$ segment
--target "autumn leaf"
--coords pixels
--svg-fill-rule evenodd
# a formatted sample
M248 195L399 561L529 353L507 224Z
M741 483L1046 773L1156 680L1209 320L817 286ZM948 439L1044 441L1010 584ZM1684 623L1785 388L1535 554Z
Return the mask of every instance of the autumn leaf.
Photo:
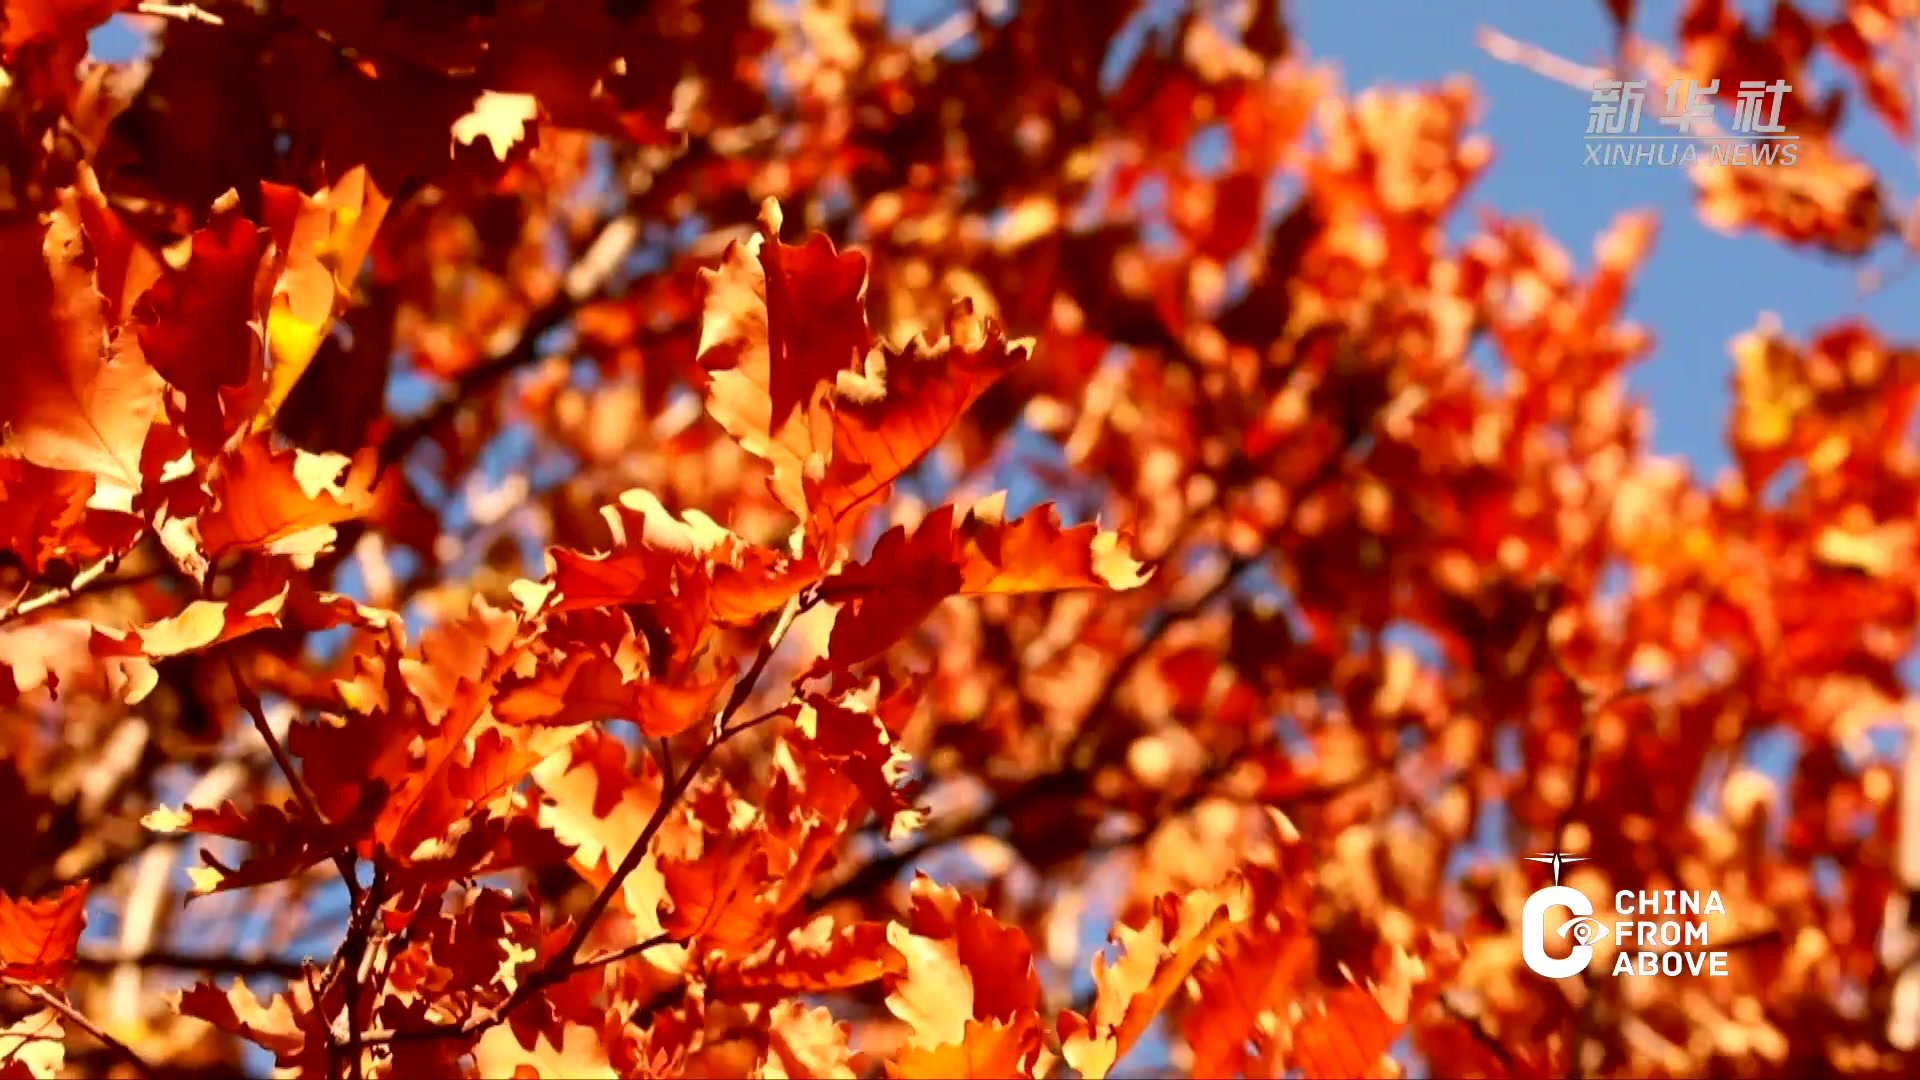
M1063 530L1056 509L1046 504L1011 523L1004 521L1004 494L980 502L963 515L953 506L943 506L927 516L911 533L899 526L881 536L867 560L839 571L821 583L820 597L843 604L834 625L829 654L822 664L844 668L878 655L930 614L941 601L956 595L1004 595L1086 588L1120 591L1140 587L1153 573L1131 556L1125 534L1102 531L1092 522Z
M848 1025L835 1020L826 1008L810 1008L796 1001L784 1001L773 1007L768 1018L768 1051L758 1075L825 1080L850 1080L858 1075L853 1069L848 1042Z
M1194 1054L1193 1073L1208 1076L1257 1075L1273 1071L1272 1032L1283 1029L1289 1006L1307 996L1315 952L1312 938L1295 927L1268 929L1230 941L1218 963L1205 965L1195 974L1196 1007L1184 1016L1184 1035ZM1249 1045L1264 1048L1258 1057L1248 1054Z
M504 683L493 707L497 717L506 724L576 725L611 719L632 720L648 735L674 735L698 722L709 713L714 700L733 675L728 669L707 677L675 683L652 680L639 667L631 652L623 654L631 659L624 665L618 656L580 651L567 656L556 667Z
M96 487L96 478L84 472L50 469L20 459L0 457L0 498L10 513L0 525L0 550L10 551L34 576L50 576L55 567L77 568L130 547L144 531L136 515L88 508Z
M887 1063L887 1075L898 1080L949 1080L953 1078L1001 1078L1031 1075L1032 1039L1022 1036L1016 1026L997 1020L982 1021L969 1018L965 1021L959 1039L934 1047L910 1046Z
M904 970L902 954L888 943L891 924L862 923L836 928L832 916L822 915L751 957L719 967L710 977L715 988L731 993L813 993L865 985Z
M968 408L997 381L1028 358L1032 342L1008 340L997 322L975 315L972 301L961 301L949 312L945 337L916 339L903 349L870 353L863 368L838 379L834 387L832 444L821 479L805 478L805 498L818 528L830 535L846 535L855 513L883 497L889 485L920 461Z
M613 1068L597 1032L586 1024L564 1023L558 1038L550 1038L544 1033L535 1033L532 1046L523 1046L511 1027L503 1025L492 1028L476 1042L474 1050L475 1065L483 1075L543 1078L556 1080L616 1080L621 1074Z
M867 261L859 252L838 253L829 238L816 233L801 247L780 241L783 214L776 200L762 203L758 235L730 247L719 269L702 271L709 288L699 358L708 375L714 416L750 449L777 444L810 425L809 416L840 373L856 367L872 340L864 309Z
M614 543L611 551L591 554L564 548L551 549L552 581L559 594L553 605L560 612L613 605L651 604L669 630L678 651L690 648L708 619L730 625L745 625L781 607L794 595L821 576L820 564L811 557L796 558L747 542L696 509L676 518L650 491L634 488L600 511Z
M86 920L87 884L68 885L56 894L38 899L17 899L0 893L0 977L41 986L57 986L64 982L75 961L75 951Z
M511 149L524 138L526 126L539 115L538 101L531 95L488 91L481 92L470 111L455 121L450 129L454 145L470 145L483 138L487 140L490 150L498 160L505 161Z
M209 982L199 982L177 996L174 1007L183 1015L201 1020L222 1031L240 1035L272 1052L283 1067L310 1066L317 1060L323 1062L328 1035L323 1018L314 1007L310 991L299 984L269 996L263 1003L242 979L236 978L229 990L222 991Z
M1096 958L1091 969L1097 994L1091 1014L1085 1018L1070 1010L1062 1013L1058 1024L1063 1056L1075 1069L1094 1080L1106 1076L1117 1061L1129 1051L1197 965L1227 936L1234 933L1246 916L1248 899L1241 882L1232 879L1220 891L1196 890L1187 894L1169 893L1158 898L1143 926L1116 925L1112 937L1123 951L1112 963Z
M168 271L138 301L132 313L140 345L149 364L182 395L184 427L197 452L210 456L221 452L230 434L248 422L262 389L264 344L262 320L268 297L268 232L240 215L238 198L231 191L216 204L208 224L191 236L185 265Z
M864 312L866 260L855 252L840 256L823 235L796 249L779 241L781 210L771 199L763 207L759 235L730 246L719 269L702 271L708 288L698 356L706 381L708 412L748 451L773 465L773 491L782 503L829 538L849 532L848 515L867 504L932 448L962 412L1031 350L1026 343L1008 342L996 323L974 317L970 303L957 305L944 338L915 341L901 351L875 346Z
M123 236L98 237L82 223L87 215L109 215L96 188L64 189L58 206L40 223L14 224L0 231L0 290L4 290L6 308L0 319L13 329L3 371L10 391L0 399L0 424L5 452L44 467L90 473L98 479L93 504L118 511L131 509L132 494L142 487L141 450L161 403L162 380L142 356L137 338L111 324L94 268L123 257L102 243L131 243Z
M1309 1080L1329 1080L1379 1072L1382 1060L1399 1032L1373 995L1358 987L1347 987L1311 1006L1294 1028L1289 1059Z
M336 454L315 454L296 449L275 450L265 435L255 435L245 440L223 460L211 486L215 506L195 517L194 524L202 551L211 560L238 549L262 549L281 554L313 554L330 544L335 534L332 526L370 514L376 505L375 466L371 455L351 460Z
M194 652L265 629L278 626L291 588L290 582L264 579L252 582L225 601L194 600L175 615L124 630L94 627L91 646L96 656L159 659ZM128 703L135 703L144 698L157 681L149 668L128 687Z
M266 330L274 354L266 393L253 420L253 431L264 431L287 400L321 346L341 297L348 296L392 202L375 184L364 167L354 167L327 188L311 196L291 187L268 183L261 188L265 217L275 242L277 272Z

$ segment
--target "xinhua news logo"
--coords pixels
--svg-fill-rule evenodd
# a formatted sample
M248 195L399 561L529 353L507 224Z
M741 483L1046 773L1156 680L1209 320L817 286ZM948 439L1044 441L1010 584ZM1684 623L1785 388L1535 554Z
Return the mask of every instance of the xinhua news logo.
M1794 88L1784 80L1747 80L1737 84L1732 115L1726 131L1716 125L1713 98L1720 93L1720 79L1701 83L1689 78L1676 78L1665 88L1665 108L1654 118L1668 131L1640 131L1649 84L1647 80L1601 80L1593 83L1585 143L1585 165L1608 167L1648 165L1674 167L1704 163L1729 166L1790 166L1798 164L1798 138L1781 123L1782 104Z
M1522 956L1528 967L1541 976L1560 980L1582 974L1591 965L1596 944L1612 938L1617 948L1610 975L1684 976L1727 976L1727 952L1711 950L1705 916L1726 913L1718 892L1665 890L1642 892L1621 889L1612 896L1612 921L1599 919L1594 902L1585 893L1559 882L1563 866L1586 859L1555 852L1528 857L1529 861L1552 865L1555 883L1530 894L1522 913ZM1547 952L1547 933L1573 943L1567 955L1556 959ZM1549 918L1562 907L1572 916L1550 929Z

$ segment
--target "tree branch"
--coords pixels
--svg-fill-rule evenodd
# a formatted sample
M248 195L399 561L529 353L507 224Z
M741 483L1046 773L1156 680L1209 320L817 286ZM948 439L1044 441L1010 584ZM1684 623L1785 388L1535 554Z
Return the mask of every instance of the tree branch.
M291 980L299 976L305 965L302 961L281 957L251 957L213 953L199 953L155 948L130 957L83 954L76 958L76 966L84 970L106 972L122 967L202 972L245 976L261 976Z
M67 584L29 599L26 595L33 583L30 578L17 598L0 613L0 624L30 615L38 611L63 602L87 590L117 565L118 557L109 556L80 569Z
M140 1055L81 1012L62 997L34 984L8 979L4 984L19 990L38 1004L54 1010L75 1026L83 1030L124 1062L143 1078L157 1076L155 1070Z

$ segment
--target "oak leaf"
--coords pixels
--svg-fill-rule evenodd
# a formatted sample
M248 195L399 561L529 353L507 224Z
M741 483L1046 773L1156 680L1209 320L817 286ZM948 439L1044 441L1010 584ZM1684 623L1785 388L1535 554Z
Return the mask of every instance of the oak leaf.
M249 437L222 459L210 487L215 501L213 508L199 514L193 523L202 550L210 560L232 551L249 549L296 555L312 554L326 548L336 535L332 526L373 513L378 496L374 487L377 466L370 453L351 460L340 454L318 454L296 449L273 450L265 434Z
M270 280L266 259L270 234L241 215L236 194L230 191L215 205L210 221L188 239L185 265L170 269L134 304L133 323L146 360L180 394L182 424L197 452L209 456L219 453L232 433L249 421L263 388L263 320Z
M611 882L614 867L625 854L625 847L641 833L662 795L662 779L650 756L637 773L629 769L626 745L598 728L582 734L567 753L553 755L535 767L531 775L542 797L537 812L537 822L573 851L569 862L588 884L599 889ZM635 936L643 940L661 932L658 910L666 891L656 857L651 851L623 882L618 897L635 923Z
M886 1063L887 1075L895 1080L954 1080L958 1078L991 1080L1032 1075L1038 1038L1036 1033L997 1019L981 1020L969 1018L964 1021L959 1039L932 1047L908 1046Z
M575 652L533 674L504 681L492 708L500 721L507 724L577 725L615 719L633 721L649 736L671 736L687 729L709 714L714 700L733 675L731 663L714 673L677 680L657 680L649 677L636 650L626 648L611 655L604 652Z
M523 1044L510 1025L491 1027L474 1045L474 1064L482 1076L525 1078L529 1080L616 1080L622 1074L613 1068L598 1032L586 1024L561 1022L557 1039L547 1031L535 1032L530 1046Z
M230 990L223 991L209 982L198 983L175 997L175 1009L182 1015L199 1019L221 1030L242 1037L272 1052L281 1067L308 1069L324 1065L329 1034L324 1017L316 1007L307 986L297 979L285 991L275 992L263 1003L242 979L236 978Z
M768 1046L764 1060L756 1071L756 1077L782 1077L794 1080L851 1080L859 1074L854 1071L848 1040L849 1025L835 1021L827 1009L809 1007L799 1001L790 1000L777 1003L769 1012L767 1022Z
M1091 1014L1085 1018L1070 1009L1060 1014L1059 1029L1063 1056L1072 1067L1093 1080L1105 1077L1116 1062L1130 1050L1191 973L1216 945L1239 928L1248 913L1248 897L1243 881L1231 879L1218 890L1201 889L1185 894L1169 893L1159 897L1142 926L1116 925L1111 938L1123 948L1119 958L1107 963L1096 957L1091 968L1097 993Z
M22 900L0 894L0 978L43 986L61 985L73 966L78 942L86 921L87 884L81 883L66 886L57 894L34 900Z
M939 507L910 532L899 525L882 536L866 561L842 569L821 583L820 598L841 603L823 667L846 668L879 654L928 616L946 598L958 595L1016 594L1085 588L1119 591L1140 587L1153 573L1130 555L1127 534L1101 531L1093 522L1063 529L1055 508L1044 504L1012 523L1004 522L1004 494L978 503L963 515L952 505Z
M934 446L963 411L1030 352L1029 343L1007 341L995 322L974 317L970 302L956 305L943 339L914 341L900 351L875 345L864 314L865 257L839 253L818 233L803 247L790 247L777 239L782 214L771 199L763 207L759 235L730 245L718 269L702 271L708 286L698 357L706 382L708 412L744 449L771 464L773 494L824 543L850 534L855 511L866 508Z
M91 473L99 481L92 505L125 511L142 485L141 452L161 402L162 380L141 354L138 340L112 323L95 271L116 257L84 223L89 213L104 221L110 214L97 190L63 189L59 204L42 223L23 223L0 229L0 322L9 327L9 345L0 366L9 392L0 396L0 451L49 468ZM111 242L132 242L116 235Z

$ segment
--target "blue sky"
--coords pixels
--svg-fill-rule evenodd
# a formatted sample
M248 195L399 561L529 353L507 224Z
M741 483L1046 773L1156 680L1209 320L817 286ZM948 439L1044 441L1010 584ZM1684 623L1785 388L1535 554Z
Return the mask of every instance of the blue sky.
M1461 233L1474 227L1480 208L1533 217L1584 266L1589 263L1594 239L1620 211L1644 207L1659 211L1662 231L1628 304L1628 315L1651 329L1656 349L1630 376L1630 386L1651 406L1655 449L1687 457L1709 478L1730 461L1724 441L1732 366L1727 344L1766 310L1776 313L1789 333L1800 335L1836 320L1864 316L1892 338L1920 335L1920 276L1902 281L1889 251L1877 263L1894 281L1876 293L1862 293L1856 265L1752 235L1726 236L1701 225L1693 209L1693 188L1684 168L1586 168L1582 152L1589 98L1581 92L1490 57L1475 44L1476 29L1485 25L1580 63L1603 65L1611 48L1612 32L1600 0L1297 0L1289 5L1294 33L1311 58L1337 64L1349 91L1382 83L1427 83L1460 72L1474 79L1482 98L1482 129L1495 143L1495 160L1454 225ZM1879 169L1896 208L1915 191L1916 165L1875 120L1861 112L1848 116L1843 143ZM1642 0L1636 27L1654 41L1671 42L1679 0ZM1814 66L1822 91L1843 78L1829 65ZM1764 21L1770 2L1745 0L1736 6ZM1838 0L1811 0L1798 6L1825 16Z

